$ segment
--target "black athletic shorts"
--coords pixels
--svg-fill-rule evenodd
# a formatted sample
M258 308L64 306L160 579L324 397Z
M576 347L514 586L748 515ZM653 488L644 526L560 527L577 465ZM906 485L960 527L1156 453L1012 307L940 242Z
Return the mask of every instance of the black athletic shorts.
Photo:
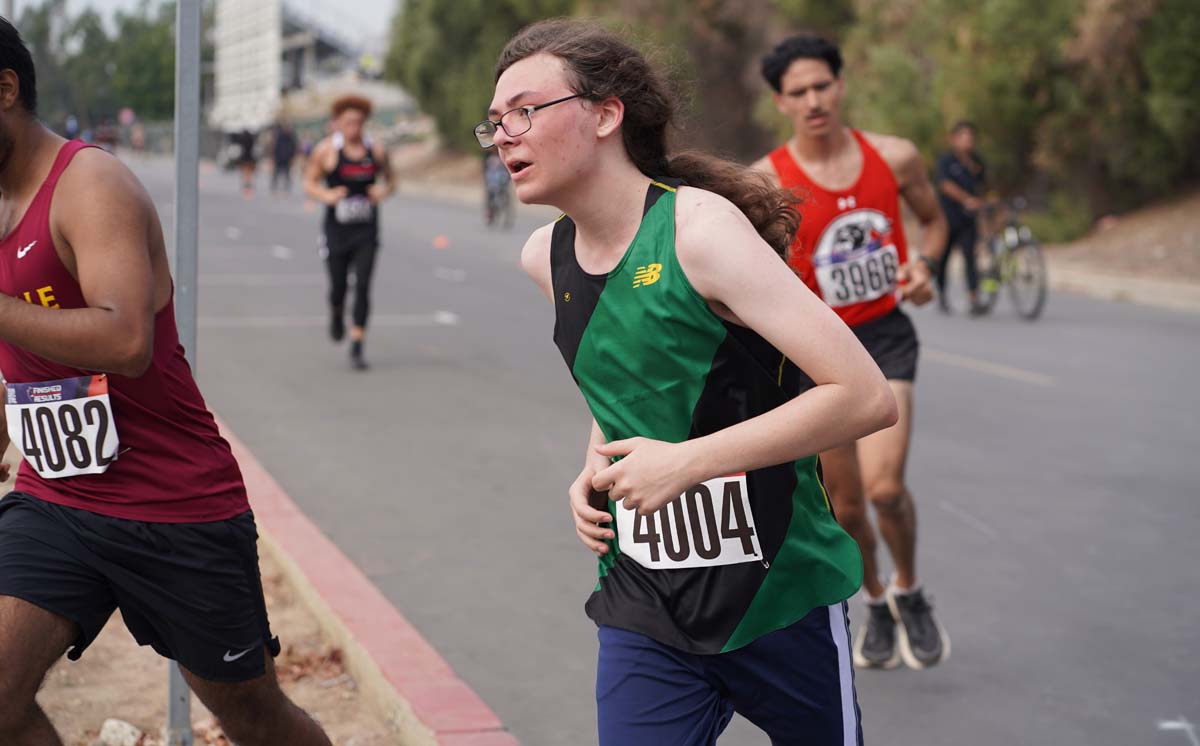
M897 307L884 316L850 328L880 368L886 379L911 382L915 380L919 348L919 344L914 326L910 318ZM816 385L805 373L790 364L785 374L785 380L793 376L799 393Z
M265 674L265 650L277 657L281 647L270 631L259 572L254 518L250 510L227 520L202 523L151 523L114 518L50 503L19 491L0 498L0 594L19 598L76 623L80 632L67 656L76 661L101 630L115 609L120 608L125 624L140 645L147 645L204 680L239 683Z

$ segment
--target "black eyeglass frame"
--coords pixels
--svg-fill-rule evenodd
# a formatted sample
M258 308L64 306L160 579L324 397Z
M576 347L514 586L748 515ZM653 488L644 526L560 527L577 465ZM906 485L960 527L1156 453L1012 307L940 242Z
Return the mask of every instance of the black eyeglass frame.
M509 137L516 137L524 134L532 129L532 113L545 108L574 99L588 96L588 93L578 93L540 104L516 107L505 112L495 121L485 119L476 125L473 131L481 148L486 149L495 147L494 138L497 129L503 129ZM519 132L512 132L503 123L504 118L515 111L524 111L528 122L530 126ZM484 144L484 136L494 140L489 144ZM480 128L486 126L487 130L481 133Z

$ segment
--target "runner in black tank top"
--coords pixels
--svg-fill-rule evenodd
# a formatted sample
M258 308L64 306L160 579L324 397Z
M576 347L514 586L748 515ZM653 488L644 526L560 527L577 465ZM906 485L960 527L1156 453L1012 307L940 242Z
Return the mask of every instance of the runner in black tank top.
M394 183L386 152L363 136L363 127L371 109L370 101L349 95L335 102L332 109L334 134L317 144L305 172L305 190L308 195L326 205L323 226L324 251L330 278L330 336L338 342L344 337L344 307L349 269L353 266L355 274L350 357L355 370L364 370L368 367L363 355L363 346L370 305L370 288L376 253L379 245L379 203L394 191Z

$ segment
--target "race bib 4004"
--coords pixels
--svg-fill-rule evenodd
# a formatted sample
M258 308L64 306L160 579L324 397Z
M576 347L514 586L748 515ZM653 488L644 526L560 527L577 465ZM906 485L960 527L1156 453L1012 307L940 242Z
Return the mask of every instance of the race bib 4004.
M716 478L693 486L676 499L649 516L643 516L618 504L616 511L620 551L648 569L675 569L714 566L761 561L762 556L748 498L746 474Z
M9 436L28 464L41 476L48 479L103 473L117 457L118 439L108 393L108 382L105 374L52 381L6 385L6 417Z

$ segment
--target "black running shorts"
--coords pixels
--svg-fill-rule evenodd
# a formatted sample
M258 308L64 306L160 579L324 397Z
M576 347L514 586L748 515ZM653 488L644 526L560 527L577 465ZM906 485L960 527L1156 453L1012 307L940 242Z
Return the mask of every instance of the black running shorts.
M133 637L204 680L239 683L265 674L265 650L277 657L281 645L270 633L258 565L256 524L250 511L226 520L203 523L150 523L114 518L50 503L19 491L0 499L0 594L19 598L76 623L79 634L67 656L76 661L118 607Z
M914 326L910 318L897 307L884 316L850 328L880 368L886 379L911 382L915 380L919 348L919 344ZM805 373L790 364L784 376L786 384L795 385L797 394L816 385Z

